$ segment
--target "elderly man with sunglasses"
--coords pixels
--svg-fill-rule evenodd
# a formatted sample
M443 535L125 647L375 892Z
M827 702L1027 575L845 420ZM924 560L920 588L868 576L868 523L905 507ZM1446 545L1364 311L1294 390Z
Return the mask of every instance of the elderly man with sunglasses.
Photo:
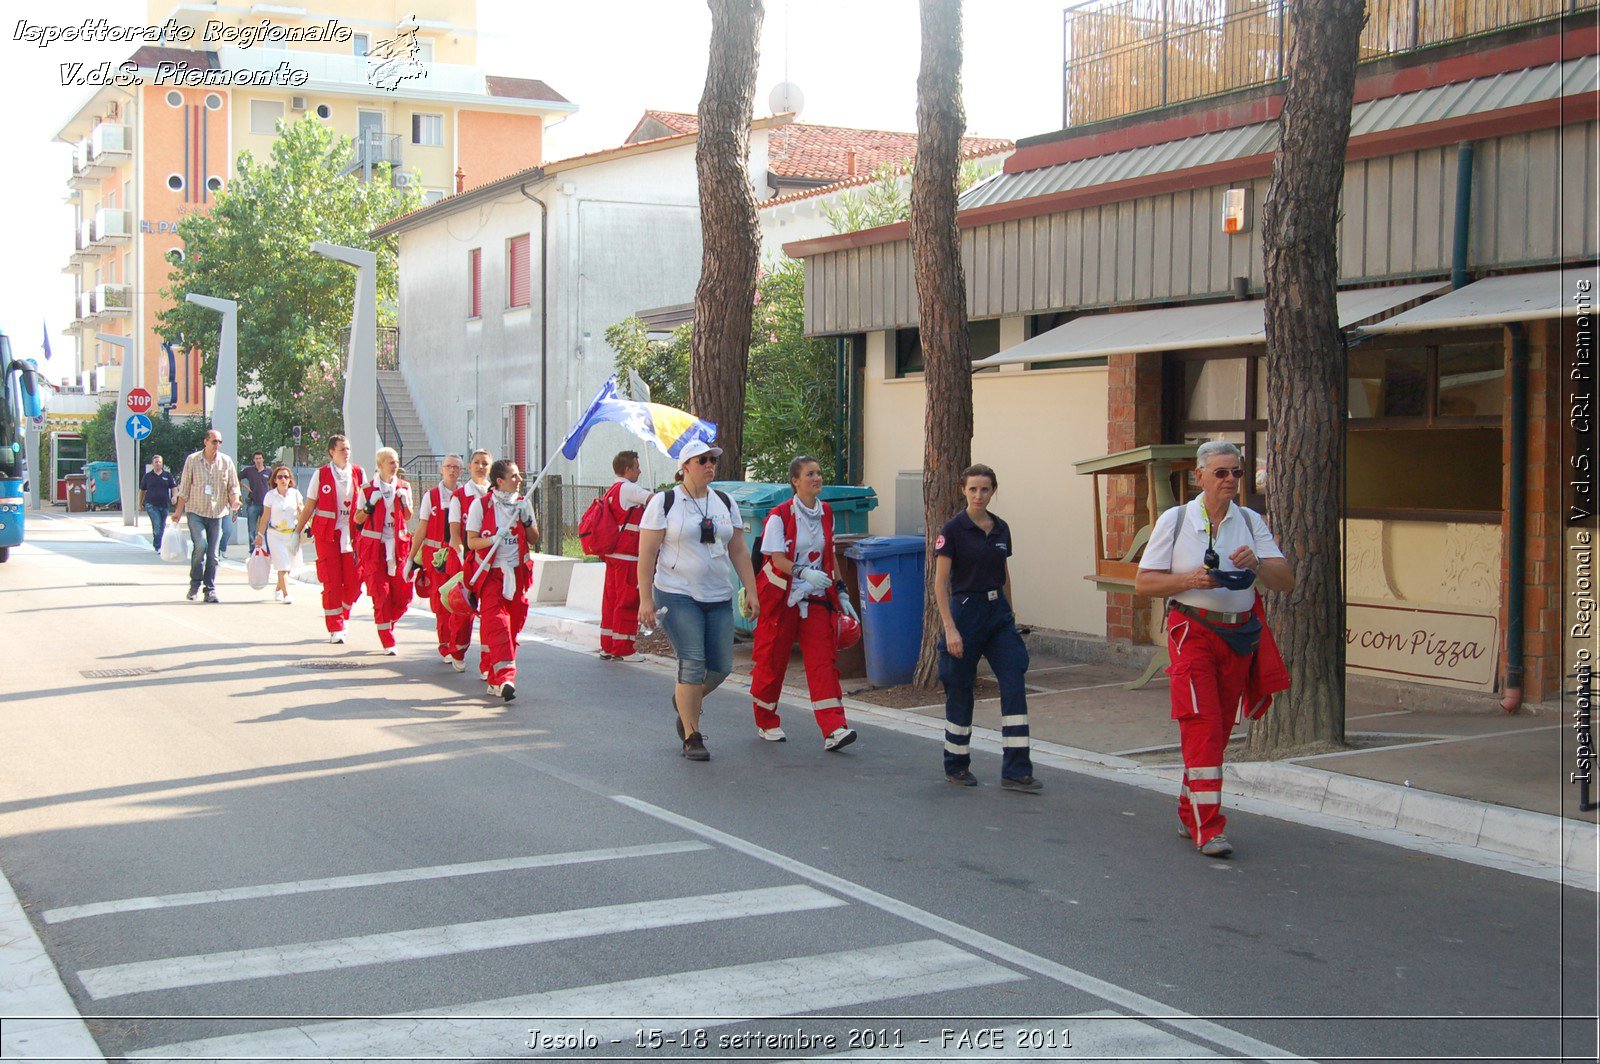
M1228 857L1234 849L1223 833L1227 821L1221 811L1223 757L1233 726L1241 719L1259 717L1270 705L1272 695L1288 687L1288 678L1261 611L1256 585L1281 593L1293 590L1295 576L1262 516L1236 502L1244 472L1240 450L1227 441L1207 441L1196 450L1200 496L1159 516L1143 555L1134 588L1137 595L1166 598L1171 711L1179 724L1184 776L1178 802L1179 832L1207 856Z

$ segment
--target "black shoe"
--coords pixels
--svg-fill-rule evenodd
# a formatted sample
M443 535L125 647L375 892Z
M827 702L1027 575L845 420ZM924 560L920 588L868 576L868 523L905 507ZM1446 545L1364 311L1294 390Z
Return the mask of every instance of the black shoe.
M206 590L204 594L204 602L209 603L219 603L220 601L214 590Z
M946 773L946 779L950 783L966 787L975 787L979 785L978 779L968 770L961 770L954 773Z
M707 761L711 758L705 747L702 735L698 731L689 734L683 743L682 756L690 761Z
M514 684L508 681L500 685L500 694L504 701L508 702L513 700L515 696L515 691Z
M1024 777L1006 777L1002 779L1002 788L1027 793L1038 793L1042 788L1042 783L1032 776Z
M197 585L190 587L185 596L186 599L192 601L196 598L199 593L199 587Z

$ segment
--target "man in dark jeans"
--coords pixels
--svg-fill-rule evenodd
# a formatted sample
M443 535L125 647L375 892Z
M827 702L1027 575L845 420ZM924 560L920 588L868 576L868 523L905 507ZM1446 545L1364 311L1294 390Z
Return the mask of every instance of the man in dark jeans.
M245 541L247 545L253 542L259 522L264 510L264 499L273 486L270 480L270 471L266 466L264 452L257 451L252 454L252 464L241 472L241 480L247 489Z
M143 499L143 508L151 520L153 545L158 552L161 547L165 523L171 508L171 494L176 488L176 481L170 471L164 468L163 457L159 454L152 457L150 468L143 476L140 486Z
M221 529L224 522L233 519L241 502L238 477L232 460L221 451L222 436L218 430L211 428L205 432L202 450L188 456L179 479L172 521L177 523L187 514L192 547L189 588L186 598L193 601L204 587L204 602L219 602L214 589Z

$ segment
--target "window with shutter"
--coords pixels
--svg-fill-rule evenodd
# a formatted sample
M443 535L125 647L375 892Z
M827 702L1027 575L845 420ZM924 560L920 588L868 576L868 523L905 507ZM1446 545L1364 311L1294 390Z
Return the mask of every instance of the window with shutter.
M482 248L469 249L469 318L479 318L482 314Z
M507 304L508 308L518 308L530 306L530 265L529 261L530 237L527 233L510 239L508 243L508 281Z

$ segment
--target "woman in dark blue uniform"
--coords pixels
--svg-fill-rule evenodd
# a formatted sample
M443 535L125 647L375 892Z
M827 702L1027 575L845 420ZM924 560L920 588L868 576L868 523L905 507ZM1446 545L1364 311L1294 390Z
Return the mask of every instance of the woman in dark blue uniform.
M977 661L981 656L987 659L997 678L1001 695L1002 787L1023 792L1036 792L1042 787L1032 774L1024 678L1030 661L1012 612L1007 560L1014 551L1007 523L987 510L998 483L992 468L975 464L962 473L962 490L967 507L942 526L936 541L935 591L944 632L939 640L939 674L946 691L945 772L950 783L975 787L979 782L970 770L970 743Z

